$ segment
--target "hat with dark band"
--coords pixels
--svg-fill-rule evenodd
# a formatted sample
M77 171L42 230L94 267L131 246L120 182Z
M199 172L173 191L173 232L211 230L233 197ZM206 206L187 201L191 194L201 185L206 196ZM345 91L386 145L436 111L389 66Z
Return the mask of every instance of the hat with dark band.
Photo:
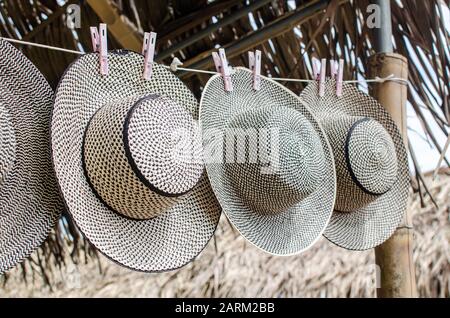
M344 84L342 97L336 96L336 81L329 79L325 84L325 97L318 97L318 83L311 83L301 94L302 100L307 104L326 132L332 146L336 165L338 185L335 212L324 235L335 244L351 250L366 250L381 244L391 236L400 222L406 209L410 181L406 148L397 126L382 105L373 98L361 92L354 85Z
M98 71L99 54L89 54L82 57L69 67L58 86L52 122L52 146L56 172L69 211L81 231L96 248L112 260L131 269L149 272L157 272L178 269L198 256L210 240L217 226L221 211L205 173L200 135L196 120L198 102L188 88L170 71L155 63L151 80L144 80L142 75L144 60L142 55L127 51L113 51L108 54L109 76L101 76Z

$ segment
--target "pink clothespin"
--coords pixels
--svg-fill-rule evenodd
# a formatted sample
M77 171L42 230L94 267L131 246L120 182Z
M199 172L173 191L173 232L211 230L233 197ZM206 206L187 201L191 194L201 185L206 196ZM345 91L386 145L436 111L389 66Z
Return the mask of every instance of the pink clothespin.
M217 72L221 73L223 78L225 91L229 92L234 90L233 89L231 78L231 71L226 57L225 50L223 49L219 49L219 54L213 52L213 54L212 54Z
M320 76L319 81L319 96L322 97L325 95L325 87L326 75L327 61L326 59L322 59L321 64Z
M344 66L344 59L340 59L339 62L339 66L336 83L336 93L338 97L342 96L343 90L343 84Z
M255 52L249 52L249 67L251 71L252 69L253 75L253 87L256 91L260 90L261 84L261 60L262 56L261 51L257 50Z
M98 52L100 55L100 74L106 76L109 72L108 57L107 34L107 24L100 24L99 30L97 27L90 27L91 32L91 36L93 48L93 52Z
M218 73L222 73L221 68L222 68L222 64L218 53L217 52L213 52L212 55L214 62L217 74Z
M254 69L255 63L255 56L254 52L250 51L248 53L249 65L249 69L252 70Z
M313 75L315 80L319 80L320 78L320 70L321 66L320 65L320 61L314 58L313 57L312 63L313 71Z
M155 49L157 34L158 33L152 32L148 33L147 31L144 35L144 38L142 54L143 54L145 58L144 67L144 71L143 75L144 79L149 80L150 80L153 72L153 68Z
M338 62L334 60L330 60L331 77L332 79L336 79L336 78L338 74Z
M91 37L92 42L93 52L100 52L100 38L99 34L98 29L97 27L90 27Z

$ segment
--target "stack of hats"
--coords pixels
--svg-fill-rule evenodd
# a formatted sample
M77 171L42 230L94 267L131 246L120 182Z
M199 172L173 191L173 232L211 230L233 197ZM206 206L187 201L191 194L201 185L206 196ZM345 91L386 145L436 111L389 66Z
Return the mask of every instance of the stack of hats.
M231 78L233 85L233 91L227 93L223 88L223 81L220 75L213 76L205 87L201 101L200 118L206 153L214 153L219 149L224 149L223 157L218 160L207 160L207 170L213 188L224 211L232 223L247 240L263 250L276 255L291 255L299 253L310 247L319 239L326 228L332 214L336 191L336 183L334 163L331 148L324 132L311 112L299 98L278 83L266 78L262 78L260 90L254 90L252 72L239 67ZM232 151L244 153L248 157L243 160L228 160ZM230 147L226 140L233 140L233 134L245 142ZM244 140L256 133L257 140ZM250 160L254 153L257 160Z
M250 243L271 254L283 256L299 254L310 247L323 235L339 246L353 250L371 249L389 238L401 220L407 203L409 179L406 150L400 134L392 119L379 103L350 85L344 85L343 96L336 96L334 79L325 82L325 96L318 96L318 83L312 83L298 96L269 78L261 77L260 89L254 89L252 71L237 67L231 77L234 89L226 92L221 75L213 76L204 89L200 104L190 90L168 69L154 62L151 79L143 79L144 56L124 50L108 52L109 75L99 74L99 53L84 54L67 69L60 82L55 96L42 75L20 52L0 40L0 98L0 126L2 130L0 157L0 273L5 272L28 256L42 243L57 220L63 207L61 193L68 212L88 241L107 257L121 265L134 270L152 272L175 270L189 263L199 255L213 236L223 210L233 225Z
M222 77L217 75L208 82L203 93L200 116L205 149L225 149L224 160L207 162L207 170L213 188L227 216L244 237L265 251L277 255L289 255L301 252L312 245L325 230L324 236L337 245L352 250L366 250L381 244L391 236L400 222L407 205L409 181L407 153L400 133L391 117L377 101L348 84L344 85L342 97L336 95L336 82L330 79L325 84L325 95L320 97L318 83L311 83L299 97L273 81L262 76L261 90L253 90L253 73L239 67L232 76L233 92L224 91ZM230 137L242 135L238 139L251 138L252 132L270 129L277 131L276 145L269 150L277 152L277 169L268 174L261 172L268 161L248 160L254 151L245 143L239 147L248 158L244 163L227 161L231 152L237 149L228 146ZM264 156L264 145L255 151Z

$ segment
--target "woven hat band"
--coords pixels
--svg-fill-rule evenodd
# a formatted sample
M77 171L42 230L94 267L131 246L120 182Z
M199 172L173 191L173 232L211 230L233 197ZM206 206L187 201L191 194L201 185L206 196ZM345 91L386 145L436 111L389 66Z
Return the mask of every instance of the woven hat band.
M11 122L7 111L0 101L0 132L1 130L0 139L0 189L8 173L12 167L14 163L15 157L15 149L16 141L13 127Z
M272 214L284 211L305 199L319 187L323 176L322 172L326 165L325 157L319 136L309 121L299 112L293 109L282 106L270 106L242 112L231 119L227 134L234 133L237 141L233 148L226 144L226 156L230 150L246 153L247 157L246 162L230 163L225 164L225 172L230 179L232 185L241 197L245 199L255 212L262 214Z
M92 118L85 132L83 152L83 160L86 176L93 189L102 201L113 210L124 216L134 219L148 219L158 216L178 202L181 196L189 192L199 181L203 173L202 150L198 130L190 114L175 102L166 97L153 95L127 98L104 105Z
M336 210L343 212L351 212L363 208L390 190L398 179L398 169L396 152L394 143L390 135L381 124L371 118L363 117L341 116L342 117L327 118L324 122L324 127L331 140L331 144L335 155L337 173L338 191Z

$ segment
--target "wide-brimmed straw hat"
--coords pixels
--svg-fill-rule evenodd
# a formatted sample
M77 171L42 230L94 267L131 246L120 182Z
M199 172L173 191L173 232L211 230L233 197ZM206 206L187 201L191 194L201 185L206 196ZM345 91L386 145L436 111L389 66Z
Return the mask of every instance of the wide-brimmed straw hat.
M5 41L0 39L0 203L0 274L10 269L30 255L34 250L44 242L59 216L63 207L51 161L50 142L50 118L53 99L53 92L46 80L36 67L19 51Z
M328 223L333 210L336 186L335 171L331 148L324 133L316 120L301 100L293 93L270 79L263 77L261 81L261 89L257 91L253 89L253 75L249 70L237 67L235 73L231 76L233 91L225 92L223 80L219 75L212 77L204 89L200 109L200 123L202 131L208 173L212 186L223 209L231 222L246 239L264 251L277 255L291 255L299 253L310 247L320 238Z
M153 74L150 80L143 80L144 56L128 51L113 51L108 53L109 75L101 76L99 72L99 54L88 54L80 58L69 67L61 80L56 96L52 122L52 144L55 169L69 211L82 233L98 250L117 263L135 270L150 272L168 271L182 267L199 255L214 234L221 214L220 207L212 191L204 168L200 135L195 120L198 109L198 102L190 90L170 71L157 64L153 65Z
M375 247L388 239L399 224L407 207L408 195L410 181L406 148L395 122L379 102L358 90L354 85L344 84L342 97L336 95L336 82L330 78L325 84L325 96L319 98L317 82L310 84L301 94L302 100L307 104L326 132L332 146L336 164L338 185L335 212L325 233L328 239L339 246L352 250L365 250Z

